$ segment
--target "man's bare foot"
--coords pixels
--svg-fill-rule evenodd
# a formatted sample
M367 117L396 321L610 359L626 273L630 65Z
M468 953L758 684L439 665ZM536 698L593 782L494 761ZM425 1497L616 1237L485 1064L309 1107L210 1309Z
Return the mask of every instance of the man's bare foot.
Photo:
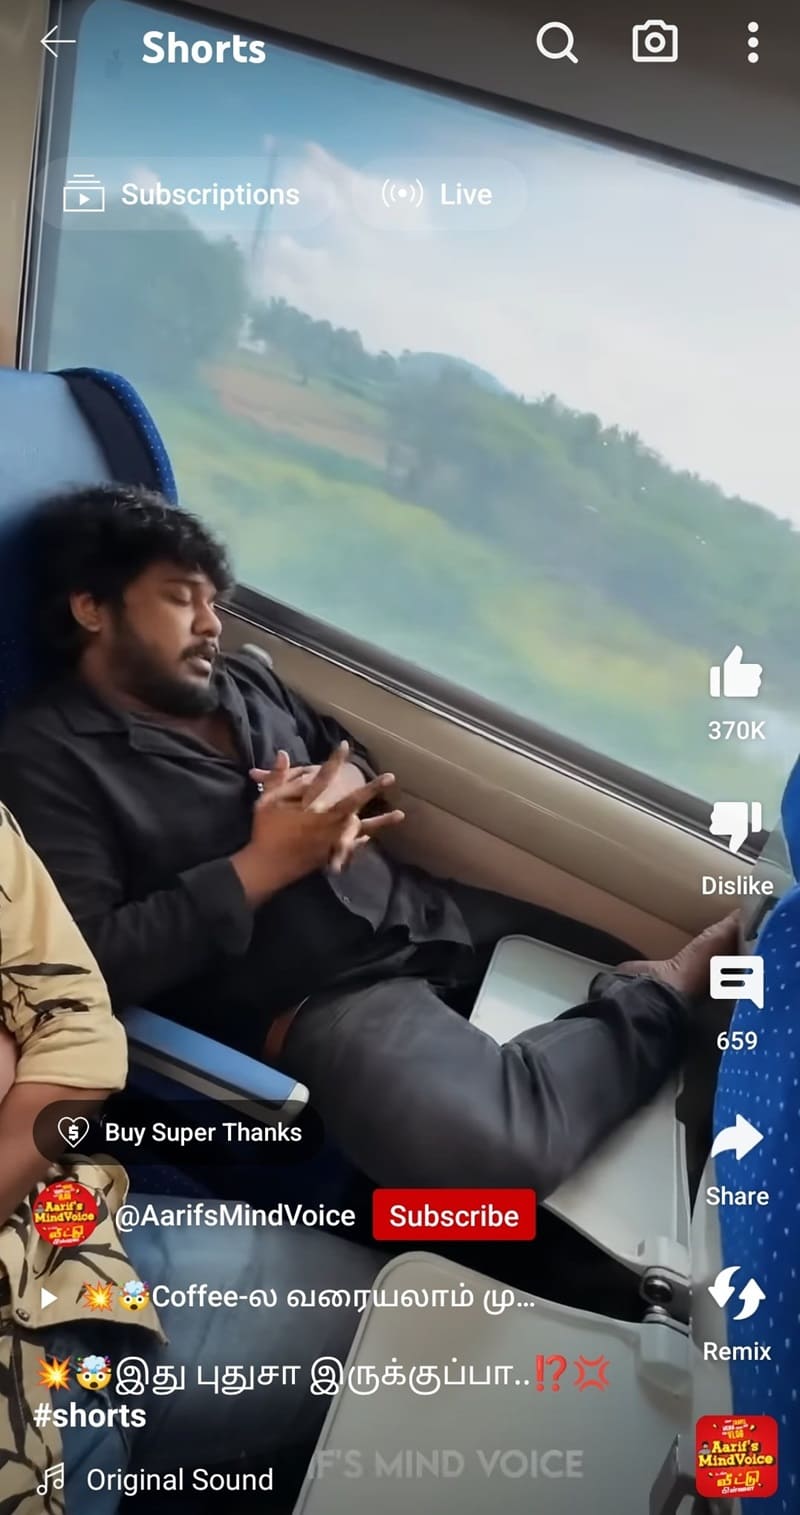
M615 971L636 976L653 976L695 999L708 996L711 960L714 956L735 954L738 948L739 912L735 911L710 927L690 942L673 957L667 960L636 961L620 964Z

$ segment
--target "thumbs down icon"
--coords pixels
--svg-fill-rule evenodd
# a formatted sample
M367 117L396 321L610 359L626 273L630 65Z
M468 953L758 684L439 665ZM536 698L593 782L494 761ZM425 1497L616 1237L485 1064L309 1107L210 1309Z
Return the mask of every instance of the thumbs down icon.
M762 806L760 802L734 801L719 801L714 804L712 809L709 829L712 836L729 837L728 850L737 853L749 835L762 831Z

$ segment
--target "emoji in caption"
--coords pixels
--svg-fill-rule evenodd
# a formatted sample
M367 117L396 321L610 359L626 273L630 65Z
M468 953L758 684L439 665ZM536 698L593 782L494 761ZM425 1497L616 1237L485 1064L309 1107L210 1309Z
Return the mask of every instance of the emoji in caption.
M82 1302L84 1306L94 1312L104 1312L113 1310L113 1285L109 1283L101 1283L93 1284L86 1282L83 1287Z
M95 1353L76 1359L76 1380L79 1385L86 1390L101 1391L108 1387L112 1376L112 1366L110 1358Z
M119 1294L119 1303L121 1307L130 1313L137 1313L147 1308L150 1302L150 1292L149 1285L141 1281L131 1280L125 1283Z

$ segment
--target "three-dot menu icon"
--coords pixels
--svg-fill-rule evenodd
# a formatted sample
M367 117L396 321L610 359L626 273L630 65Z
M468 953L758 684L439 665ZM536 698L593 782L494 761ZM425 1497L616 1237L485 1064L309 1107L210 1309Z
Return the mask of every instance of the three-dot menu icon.
M747 58L749 63L757 63L759 60L759 23L755 21L750 21L747 28L748 33L747 40Z

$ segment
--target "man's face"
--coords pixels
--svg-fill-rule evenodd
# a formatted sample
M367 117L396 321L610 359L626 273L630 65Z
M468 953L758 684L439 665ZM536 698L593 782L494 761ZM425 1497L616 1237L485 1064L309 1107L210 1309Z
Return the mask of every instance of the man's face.
M103 605L95 607L99 623L96 637L105 673L116 689L165 714L193 715L211 712L217 705L217 695L211 681L215 661L218 655L221 624L213 606L217 589L202 572L187 570L164 561L151 565L125 589L122 606Z

